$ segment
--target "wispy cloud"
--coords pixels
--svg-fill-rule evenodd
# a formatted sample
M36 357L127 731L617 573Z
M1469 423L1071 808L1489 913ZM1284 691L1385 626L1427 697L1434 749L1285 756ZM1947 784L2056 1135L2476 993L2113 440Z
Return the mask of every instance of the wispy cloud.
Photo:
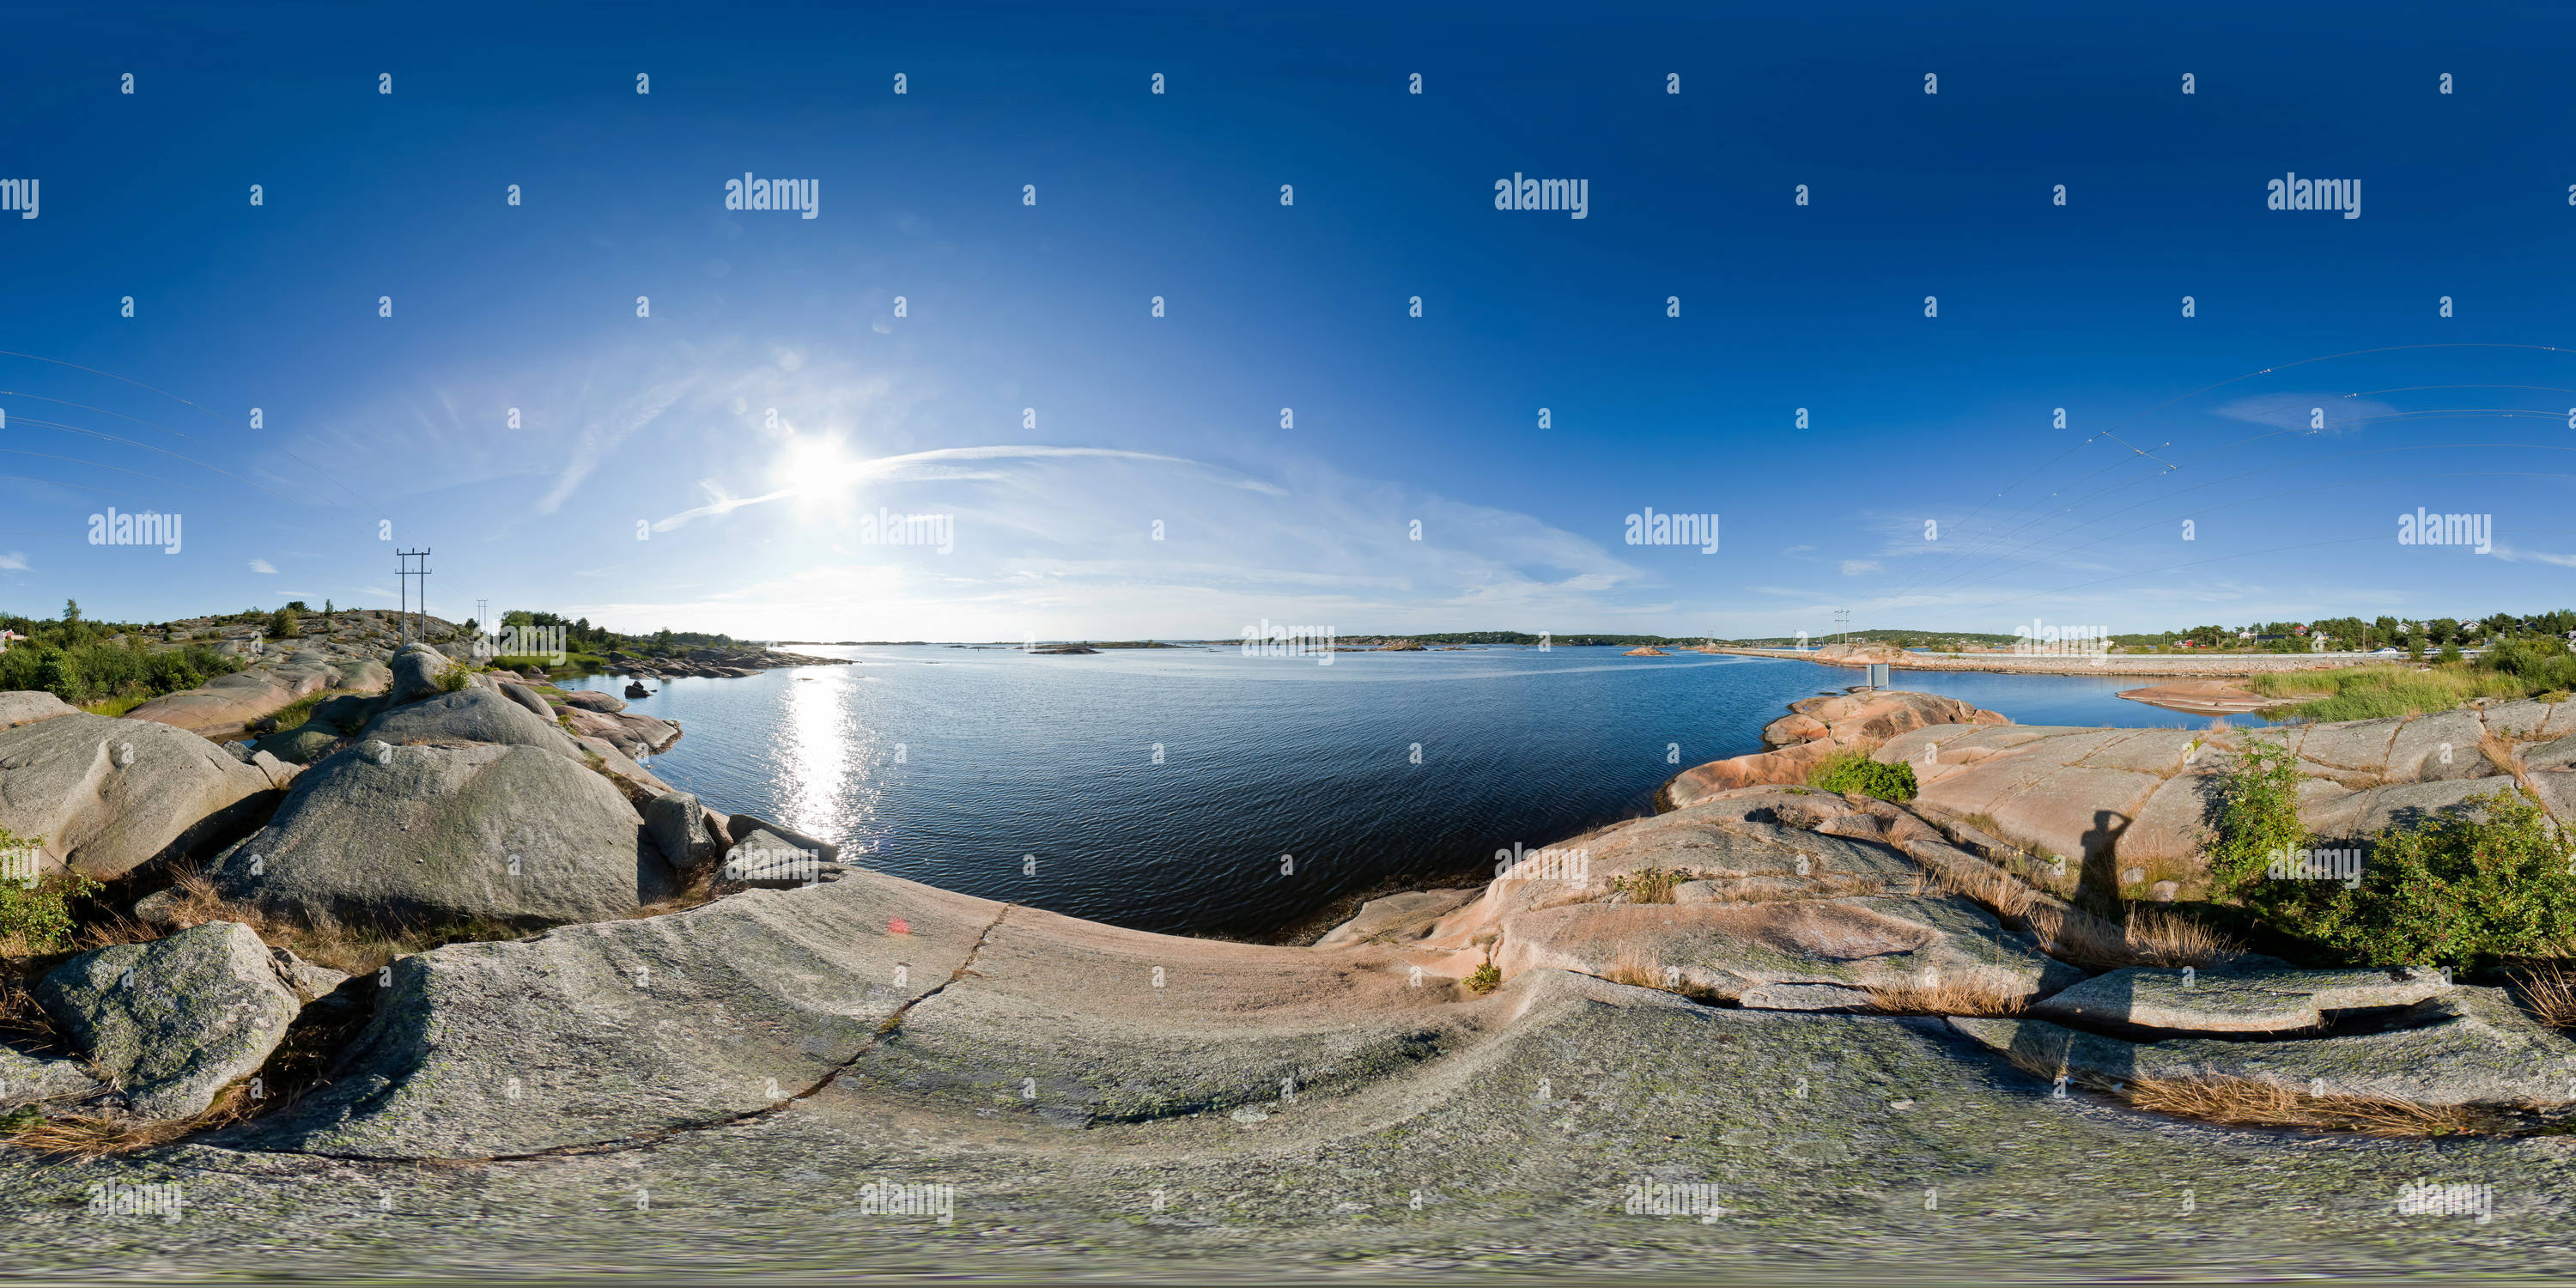
M1840 570L1844 576L1849 577L1884 571L1883 565L1876 560L1848 559L1841 561Z
M2493 557L2510 562L2533 562L2562 567L2576 567L2576 554L2560 554L2523 549L2504 542L2496 542L2493 547Z
M701 487L711 498L708 504L671 515L651 525L655 532L671 531L699 518L801 496L828 495L867 483L906 480L989 480L999 477L993 473L955 468L954 462L1087 457L1200 465L1182 458L1120 449L1000 445L979 447L947 448L859 460L815 461L798 482L755 496L735 497L713 480L702 481ZM1238 484L1251 490L1280 494L1274 486L1246 479Z
M2227 419L2263 425L2301 433L2335 433L2366 428L2369 423L2398 413L2398 409L2382 401L2331 393L2292 393L2236 399L2214 409L2214 414Z
M279 570L267 561L260 559L251 559L248 564L249 570L261 574L274 574Z
M12 551L5 554L0 554L0 570L13 571L27 571L29 566L23 552Z
M552 514L625 439L654 422L694 384L694 377L654 385L630 401L585 424L553 487L536 503L540 514Z

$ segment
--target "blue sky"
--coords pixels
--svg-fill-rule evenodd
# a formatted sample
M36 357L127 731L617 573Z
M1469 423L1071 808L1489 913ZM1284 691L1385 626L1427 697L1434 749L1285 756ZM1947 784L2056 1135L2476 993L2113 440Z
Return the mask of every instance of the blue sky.
M2006 632L2029 619L2131 630L2335 614L2453 616L2576 605L2576 368L2561 290L2576 259L2576 142L2554 125L2572 19L2549 6L2190 6L2111 15L2034 4L1963 15L1877 5L1724 16L1696 6L1319 7L1292 19L1176 5L463 7L427 20L325 6L22 9L1 94L0 177L41 181L37 219L0 211L0 350L0 533L0 608L145 619L303 600L391 606L395 546L433 548L432 610L543 606L613 624L796 638L1231 637L1258 619L1354 631L1472 629L1760 634L1864 625ZM110 506L184 514L182 551L89 544L89 516ZM2489 552L2399 544L2398 513L2492 514ZM1586 181L1588 214L1494 209L1494 181L1515 174ZM724 182L745 174L816 182L818 215L725 209ZM2266 209L2267 179L2358 179L2362 215ZM1626 544L1628 515L1718 513L1720 550ZM949 515L950 550L869 543L879 514Z

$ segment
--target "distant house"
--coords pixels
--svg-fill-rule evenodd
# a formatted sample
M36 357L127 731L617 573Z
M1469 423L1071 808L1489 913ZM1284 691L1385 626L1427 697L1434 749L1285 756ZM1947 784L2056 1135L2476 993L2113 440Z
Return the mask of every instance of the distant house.
M5 653L8 645L11 641L24 641L27 637L10 629L0 628L0 653ZM2576 632L2571 632L2571 638L2576 638Z

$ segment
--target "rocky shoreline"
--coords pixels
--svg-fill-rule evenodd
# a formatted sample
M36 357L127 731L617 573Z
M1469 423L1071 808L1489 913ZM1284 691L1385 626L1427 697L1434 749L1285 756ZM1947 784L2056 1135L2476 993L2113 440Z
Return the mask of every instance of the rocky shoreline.
M1903 670L2140 677L2219 677L2328 669L2386 663L2391 659L2349 654L2142 654L2102 653L2074 656L2037 656L2005 652L1944 654L1830 645L1812 650L1757 648L1721 646L1698 651L1857 668L1880 662Z
M1379 898L1308 949L1143 934L950 892L838 862L827 846L661 789L538 713L512 684L442 688L443 659L419 647L393 657L387 702L353 740L279 783L188 733L0 697L0 822L26 834L77 819L45 852L71 868L145 881L212 850L207 875L141 899L148 936L33 966L33 993L69 1050L12 1049L0 1107L57 1126L79 1115L180 1119L165 1143L89 1159L0 1149L9 1249L29 1271L98 1265L101 1238L180 1273L211 1273L255 1248L265 1271L464 1273L505 1252L520 1268L739 1271L1210 1267L1780 1272L1791 1265L1963 1272L2389 1270L2528 1260L2567 1238L2566 1137L2535 1133L2567 1109L2576 1045L2490 989L2414 971L2302 971L2271 959L2136 940L2078 910L2138 862L2187 889L2194 872L2179 802L2206 790L2208 737L2282 740L2298 756L2322 835L2407 807L2440 810L2493 779L2526 780L2565 819L2576 754L2568 708L2520 702L2410 721L2219 733L2028 728L1902 693L1811 701L1776 725L1785 749L1823 742L1918 766L1923 794L1909 805L1692 770L1666 790L1673 808L1536 851L1483 886ZM2431 1141L2225 1129L2136 1108L2132 1082L2209 1077L2521 1112L2532 1129ZM314 915L353 920L394 910L504 926L342 976L260 935ZM2493 1224L2404 1218L2395 1196L2424 1177L2469 1179L2489 1188ZM173 1216L110 1226L64 1197L97 1186L178 1186ZM295 1093L245 1101L255 1078Z

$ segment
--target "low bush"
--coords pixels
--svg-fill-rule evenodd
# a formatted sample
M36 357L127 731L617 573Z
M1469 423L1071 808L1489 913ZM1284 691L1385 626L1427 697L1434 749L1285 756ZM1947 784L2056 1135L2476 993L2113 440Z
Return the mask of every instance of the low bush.
M2576 938L2576 874L2570 874L2566 845L2556 826L2536 804L2513 791L2468 798L2462 812L2436 814L2415 827L2387 827L2368 841L2356 885L2324 880L2265 880L2246 883L2245 902L2273 927L2359 966L2447 965L2464 972L2506 960L2560 957Z
M1917 784L1911 764L1902 761L1890 764L1877 763L1865 752L1856 749L1837 753L1811 771L1808 780L1809 786L1840 793L1853 793L1900 803L1912 800L1917 792Z
M2276 853L2310 848L2310 838L2297 812L2300 777L2294 755L2283 742L2250 739L2220 781L2216 841L2206 856L2215 891L2232 896L2260 877Z
M69 902L100 890L98 883L74 873L49 874L30 885L13 880L0 882L0 956L27 956L57 951L71 945L76 926Z

